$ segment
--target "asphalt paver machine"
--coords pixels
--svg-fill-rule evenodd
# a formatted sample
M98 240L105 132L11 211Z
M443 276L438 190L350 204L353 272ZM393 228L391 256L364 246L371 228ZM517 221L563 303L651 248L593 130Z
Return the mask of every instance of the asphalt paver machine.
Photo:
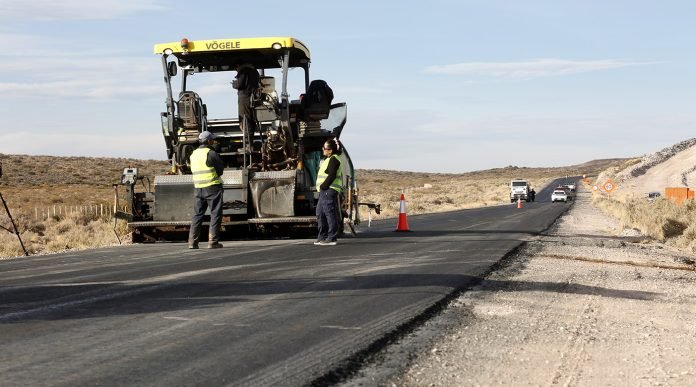
M171 170L168 174L155 176L153 186L142 192L136 192L138 177L136 168L125 168L121 181L126 187L129 210L127 216L135 242L185 239L193 212L193 186L189 157L198 146L197 138L200 131L207 130L217 135L217 148L226 166L223 176L223 233L249 232L253 235L292 236L316 232L316 204L318 196L315 186L323 143L328 139L340 137L347 120L347 104L328 101L303 103L302 97L310 85L310 53L305 43L290 37L254 38L180 41L154 45L154 53L160 55L166 89L166 111L161 113L162 133ZM237 106L236 90L228 84L236 73L235 65L252 65L260 74L260 86L251 99L254 122L240 122L239 117L225 118L209 118L205 95L228 89L230 106ZM354 232L353 225L359 223L357 188L353 164L344 144L341 159L344 191L341 204L342 225L347 225ZM191 90L191 76L225 80L220 85ZM292 100L287 87L290 74L301 78L293 83L300 86L300 93ZM257 130L243 130L253 124Z

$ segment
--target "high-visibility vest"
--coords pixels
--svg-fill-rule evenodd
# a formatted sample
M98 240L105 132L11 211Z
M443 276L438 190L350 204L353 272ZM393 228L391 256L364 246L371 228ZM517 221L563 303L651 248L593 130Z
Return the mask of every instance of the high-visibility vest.
M337 171L335 179L331 183L330 188L335 190L340 193L343 191L342 182L342 170L340 166L340 160L337 155L332 155L321 162L319 169L316 184L317 191L321 191L320 185L328 178L327 170L329 162L332 158L336 158L339 163L339 167Z
M191 168L193 177L194 187L197 188L204 188L219 184L223 184L214 167L207 166L207 158L210 148L204 147L195 149L190 158Z

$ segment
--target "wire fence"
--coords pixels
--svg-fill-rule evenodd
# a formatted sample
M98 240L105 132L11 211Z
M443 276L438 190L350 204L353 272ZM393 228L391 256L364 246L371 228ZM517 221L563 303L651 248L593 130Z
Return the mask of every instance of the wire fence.
M74 214L79 214L93 216L107 219L111 219L117 210L127 212L127 207L123 206L117 209L113 204L107 204L102 203L98 204L74 205L53 205L45 207L35 207L33 211L34 220L44 220L50 217L57 217L68 216Z

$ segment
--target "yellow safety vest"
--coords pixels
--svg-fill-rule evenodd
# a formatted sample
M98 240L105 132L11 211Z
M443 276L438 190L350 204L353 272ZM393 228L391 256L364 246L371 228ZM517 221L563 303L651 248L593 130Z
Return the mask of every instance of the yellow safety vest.
M207 157L210 149L206 147L202 148L198 148L191 154L190 159L194 185L195 188L204 188L219 184L223 184L214 167L207 166Z
M342 170L340 164L340 160L337 155L333 155L325 159L324 159L320 165L319 169L316 183L316 187L317 191L321 191L320 185L328 178L327 169L331 158L335 158L339 163L339 167L336 174L336 178L331 182L330 188L335 190L340 193L343 191L342 182Z

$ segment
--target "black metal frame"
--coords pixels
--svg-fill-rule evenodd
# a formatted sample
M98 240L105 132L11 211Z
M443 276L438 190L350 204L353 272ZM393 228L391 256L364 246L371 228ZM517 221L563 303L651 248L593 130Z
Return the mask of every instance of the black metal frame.
M0 192L0 199L2 202L4 207L7 214L10 219L14 232L11 230L2 226L0 228L8 232L16 235L23 250L25 254L25 256L29 256L29 254L25 247L15 222L12 216L9 208L4 198ZM0 175L1 177L1 172Z

